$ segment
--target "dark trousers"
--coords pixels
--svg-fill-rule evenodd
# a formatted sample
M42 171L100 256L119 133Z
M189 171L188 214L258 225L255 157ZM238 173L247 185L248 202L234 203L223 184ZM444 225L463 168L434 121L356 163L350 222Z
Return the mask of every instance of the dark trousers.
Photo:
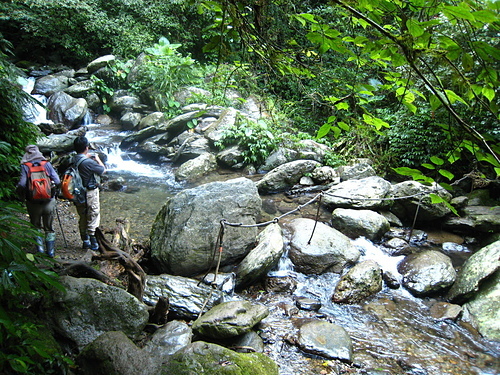
M50 201L46 202L26 201L27 210L30 218L30 222L37 228L42 231L42 230L46 233L55 232L53 227L56 205L56 199L51 199Z

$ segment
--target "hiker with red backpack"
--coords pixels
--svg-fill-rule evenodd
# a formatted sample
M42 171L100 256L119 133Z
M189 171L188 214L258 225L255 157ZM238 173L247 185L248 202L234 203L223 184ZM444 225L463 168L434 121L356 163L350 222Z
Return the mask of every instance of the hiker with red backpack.
M95 231L100 224L100 205L99 194L100 178L105 172L105 166L97 154L89 154L89 150L90 144L88 140L85 136L79 136L73 141L74 149L77 153L73 158L73 164L77 165L78 170L82 180L83 186L86 190L86 202L74 202L79 216L79 229L82 241L82 245L83 249L98 250L99 246L95 235Z
M22 158L21 163L21 172L20 179L17 186L17 191L21 200L26 200L26 206L30 218L30 222L39 230L39 234L36 238L36 250L41 253L46 253L49 257L54 257L55 251L55 243L56 235L53 226L56 209L56 195L57 189L60 184L60 178L49 161L45 158L36 145L28 145L25 150L26 152Z

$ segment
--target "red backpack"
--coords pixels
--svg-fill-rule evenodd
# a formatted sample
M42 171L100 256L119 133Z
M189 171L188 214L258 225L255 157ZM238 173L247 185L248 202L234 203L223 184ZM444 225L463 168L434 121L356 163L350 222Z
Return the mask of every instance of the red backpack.
M28 167L27 198L29 200L50 200L52 196L51 180L46 171L45 166L48 161L32 162L23 163Z

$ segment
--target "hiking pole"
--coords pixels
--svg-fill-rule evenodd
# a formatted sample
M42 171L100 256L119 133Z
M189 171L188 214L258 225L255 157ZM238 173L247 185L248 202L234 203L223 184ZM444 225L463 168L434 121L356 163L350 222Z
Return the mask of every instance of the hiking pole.
M68 245L65 236L64 232L60 218L59 213L57 206L57 198L56 200L56 205L55 209L57 218L60 226L62 236L65 244L65 248L68 248Z

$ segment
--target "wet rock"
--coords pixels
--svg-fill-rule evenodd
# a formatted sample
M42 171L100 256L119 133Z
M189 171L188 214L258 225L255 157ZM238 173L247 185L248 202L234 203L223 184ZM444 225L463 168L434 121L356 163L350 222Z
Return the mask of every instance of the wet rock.
M254 304L248 301L228 301L215 306L193 322L192 327L194 332L207 337L218 339L231 337L240 335L250 331L256 324L269 315L269 310L264 305Z
M149 341L145 345L143 349L147 353L158 362L161 363L167 359L169 355L173 354L180 349L190 344L193 334L191 329L185 322L174 320L161 327L154 333Z
M279 148L279 149L270 154L266 159L263 165L259 167L259 172L262 173L268 172L274 169L283 164L296 160L297 152L294 150L286 148Z
M65 89L64 88L64 92L71 96L75 98L86 98L89 94L95 90L95 83L91 80L85 80L80 82L79 82L70 86Z
M398 270L403 277L403 286L416 296L422 296L442 291L449 287L455 282L456 276L456 272L449 257L437 251L428 250L419 253L415 253L408 256L398 265Z
M337 359L350 362L352 361L353 351L352 341L345 329L338 325L322 321L311 321L301 326L299 331L298 340L298 346L306 352L322 356L331 359Z
M137 127L141 120L142 116L140 113L134 112L126 112L120 119L121 126L123 130L131 130Z
M234 125L236 121L237 111L233 108L227 108L222 112L217 121L211 124L204 132L205 136L209 139L212 144L216 144L216 143L221 141L223 136L224 132L230 128Z
M70 130L79 127L84 117L86 116L88 109L86 100L82 98L74 98L67 94L61 91L59 91L51 96L47 102L47 106L49 109L48 118L55 123L62 123Z
M307 274L320 274L326 272L334 272L339 273L347 265L354 264L358 259L360 255L359 251L353 244L349 238L338 231L318 221L311 242L309 243L315 224L315 220L299 218L292 221L288 226L291 231L290 251L289 255L291 260L295 266L297 271Z
M357 264L349 270L346 274L342 276L338 283L332 296L332 301L340 303L358 303L366 298L379 292L382 288L382 272L377 263L371 260L369 260Z
M226 346L238 352L243 352L241 353L250 352L254 352L263 353L265 348L264 349L264 344L262 339L255 331L251 331L244 334L230 339L226 342Z
M500 308L500 272L496 271L494 275L483 281L478 292L468 302L463 305L464 310L470 318L469 318L477 328L480 333L485 337L492 340L500 341Z
M294 300L298 308L302 310L314 311L318 311L321 307L322 306L321 301L305 297L298 297Z
M163 112L153 112L142 118L138 125L137 129L140 130L147 128L152 126L157 128L162 126L159 124L165 124L167 121Z
M454 231L465 233L474 233L481 232L483 233L500 232L500 206L497 205L493 207L489 206L469 206L464 209L463 213L460 217L452 216L448 217L443 223L443 228Z
M36 80L34 87L31 94L36 94L43 95L49 97L55 93L61 91L65 89L69 86L69 79L65 76L47 75Z
M285 316L292 316L298 314L299 310L296 306L289 303L283 302L279 302L277 305L279 308L283 310Z
M108 285L94 279L76 278L65 276L59 279L65 288L65 292L55 293L45 306L44 311L50 312L47 318L53 328L62 336L72 341L81 349L103 333L109 331L122 331L128 336L134 338L140 333L147 323L149 316L146 305L139 301L133 296L122 289Z
M112 112L121 115L125 113L143 108L140 100L138 97L123 90L119 90L114 93L109 104Z
M452 320L456 320L462 311L462 306L445 302L436 302L431 306L430 313L433 318L437 320L444 320L448 319Z
M394 202L390 209L394 213L402 220L408 222L412 222L414 218L417 207L419 207L417 218L417 222L424 222L441 218L451 213L449 208L442 203L432 203L430 194L435 194L442 198L448 202L451 200L451 194L439 185L435 183L431 186L424 185L416 181L405 181L400 183L393 185L390 194L396 198L410 197L408 198L394 200Z
M296 184L305 173L310 173L321 164L316 161L310 160L297 160L281 165L265 175L261 180L257 182L257 186L260 192L264 194L281 191L290 188Z
M272 276L266 278L265 283L265 289L267 292L282 293L292 293L296 290L297 286L297 281L290 276Z
M278 262L284 251L284 243L281 228L276 222L267 226L257 237L257 241L258 245L253 249L249 253L242 261L239 265L236 272L236 285L238 289L251 285L264 277Z
M210 146L208 140L204 137L197 134L189 133L189 135L182 143L177 150L171 161L175 164L181 164L187 161L198 157L198 156L206 154L210 152Z
M406 255L410 254L412 250L408 242L400 238L392 238L383 244L387 249L390 255L393 256Z
M230 294L234 291L235 287L235 281L236 275L233 273L224 273L220 272L216 275L215 273L208 273L202 280L206 285L210 285L228 294Z
M261 201L254 182L244 177L222 182L215 182L202 185L191 189L187 189L168 199L156 218L151 231L151 248L152 256L160 270L170 274L188 276L204 272L212 267L213 251L220 229L220 220L225 219L230 223L242 223L248 225L254 225L261 210ZM242 228L232 227L226 227L223 240L224 246L221 261L222 266L233 264L244 257L254 244L257 233L257 227Z
M388 202L383 200L388 196L392 185L387 181L379 177L374 176L356 180L348 180L334 186L327 190L323 199L323 204L331 208L357 208L374 209L383 208L388 206Z
M392 273L388 271L386 271L382 273L382 278L383 280L389 288L394 289L398 289L401 285L397 277Z
M216 155L216 158L219 164L223 166L230 167L234 167L239 164L243 162L244 158L243 154L243 150L238 146L232 146L223 150Z
M169 301L169 316L173 316L178 318L191 320L197 318L206 303L206 308L209 309L217 303L215 302L223 297L223 292L206 285L196 280L188 278L164 274L162 275L148 275L144 295L144 302L150 306L154 306L160 297L167 297Z
M192 183L200 179L200 178L217 169L217 164L216 159L214 155L210 153L205 153L200 155L193 159L191 159L182 164L175 172L175 177L177 181L184 181L190 183Z
M84 375L114 374L127 375L149 375L158 373L159 369L159 363L155 363L146 351L143 351L134 344L123 332L115 331L111 331L101 335L91 343L85 347L76 359L79 374Z
M183 348L170 357L169 361L163 366L159 375L164 375L177 374L181 375L194 374L241 374L264 375L279 375L278 366L272 359L261 353L239 353L215 344L208 343L201 341L197 341Z
M371 210L360 210L337 208L332 212L332 226L352 239L363 236L371 240L378 240L390 229L390 225L385 217Z
M474 254L465 262L458 275L455 283L450 290L448 294L449 300L459 302L467 299L480 289L480 286L483 280L494 274L500 267L500 241L497 241L487 246L482 248Z

